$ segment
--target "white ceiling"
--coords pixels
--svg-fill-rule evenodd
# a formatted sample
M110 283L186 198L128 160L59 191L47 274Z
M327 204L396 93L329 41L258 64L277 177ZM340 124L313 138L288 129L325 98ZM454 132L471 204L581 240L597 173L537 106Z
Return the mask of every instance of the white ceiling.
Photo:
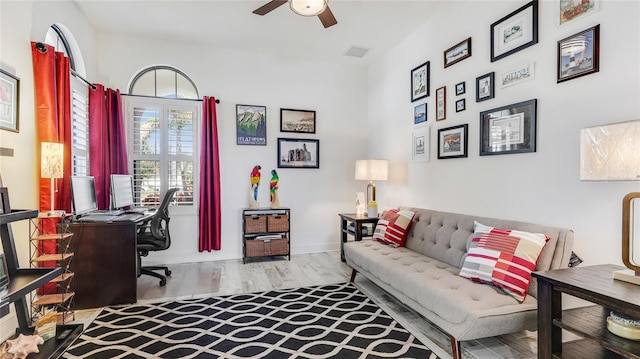
M329 0L329 5L339 24L325 29L317 17L303 17L292 12L286 3L263 17L251 12L270 0L194 0L151 1L147 0L75 0L78 7L88 20L99 30L208 45L214 47L273 54L277 56L292 57L366 65L403 39L434 15L445 5L446 1L424 0L403 1L399 0ZM362 58L343 56L352 46L368 48L369 52Z

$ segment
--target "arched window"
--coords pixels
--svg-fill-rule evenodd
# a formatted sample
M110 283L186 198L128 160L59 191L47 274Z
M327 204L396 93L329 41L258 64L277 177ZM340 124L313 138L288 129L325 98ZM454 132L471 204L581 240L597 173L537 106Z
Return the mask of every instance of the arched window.
M199 99L198 91L194 83L186 74L179 70L170 66L152 66L141 71L133 78L129 87L129 94L135 95L181 99Z

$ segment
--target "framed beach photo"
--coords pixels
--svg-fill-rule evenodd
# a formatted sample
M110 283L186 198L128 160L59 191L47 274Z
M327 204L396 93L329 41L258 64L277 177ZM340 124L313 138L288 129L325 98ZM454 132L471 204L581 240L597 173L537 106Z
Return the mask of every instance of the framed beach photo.
M476 102L480 102L494 98L495 89L494 82L495 73L493 72L487 74L480 76L476 78Z
M424 125L413 130L412 135L412 162L426 162L430 160L430 126Z
M0 129L2 129L14 132L19 132L19 78L7 72L0 69Z
M425 104L421 104L414 107L414 124L422 123L423 122L427 121L427 103L423 103Z
M578 1L572 0L558 0L558 24L563 25L572 21L580 19L585 17L598 11L599 7L600 0L582 0Z
M464 94L466 92L466 88L465 81L464 81L455 85L455 92L456 96Z
M444 51L444 69L471 56L472 52L471 43L471 37L470 37Z
M491 63L535 44L538 42L538 0L535 0L528 3L497 21L491 25Z
M277 157L278 155L278 168L319 168L319 140L315 139L278 138Z
M557 49L557 83L570 80L579 77L598 72L599 70L599 34L600 24L558 41Z
M467 133L468 129L468 124L455 126L441 129L438 130L438 159L458 158L467 157L468 141Z
M316 112L308 110L285 109L280 108L280 131L283 132L312 133L316 133Z
M424 63L411 70L411 103L421 99L429 96L430 92L430 62L428 61Z
M537 100L533 99L481 112L480 116L480 156L531 152L536 152L536 110Z
M533 61L527 63L513 68L504 72L500 76L500 87L503 88L522 83L535 78L534 63Z
M436 120L438 121L447 119L446 118L446 87L444 86L439 88L436 91Z
M236 123L237 145L260 145L267 146L266 128L266 106L246 105L236 104Z

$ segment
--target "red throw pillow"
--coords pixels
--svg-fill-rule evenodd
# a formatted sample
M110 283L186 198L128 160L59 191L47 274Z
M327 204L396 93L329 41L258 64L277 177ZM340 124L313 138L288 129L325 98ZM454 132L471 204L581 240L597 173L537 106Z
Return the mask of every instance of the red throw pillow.
M386 243L395 247L400 247L404 246L409 228L410 228L415 212L404 210L399 210L393 209L384 212L378 221L373 235L373 239L382 242Z

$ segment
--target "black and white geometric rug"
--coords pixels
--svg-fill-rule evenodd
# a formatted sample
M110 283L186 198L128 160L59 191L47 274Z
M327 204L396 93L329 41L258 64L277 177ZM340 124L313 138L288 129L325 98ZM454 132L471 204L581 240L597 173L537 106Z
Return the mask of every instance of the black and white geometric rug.
M302 358L414 358L439 359L436 355L350 283L199 299L194 299L153 304L133 305L105 308L62 357L67 359L86 358L127 358Z

